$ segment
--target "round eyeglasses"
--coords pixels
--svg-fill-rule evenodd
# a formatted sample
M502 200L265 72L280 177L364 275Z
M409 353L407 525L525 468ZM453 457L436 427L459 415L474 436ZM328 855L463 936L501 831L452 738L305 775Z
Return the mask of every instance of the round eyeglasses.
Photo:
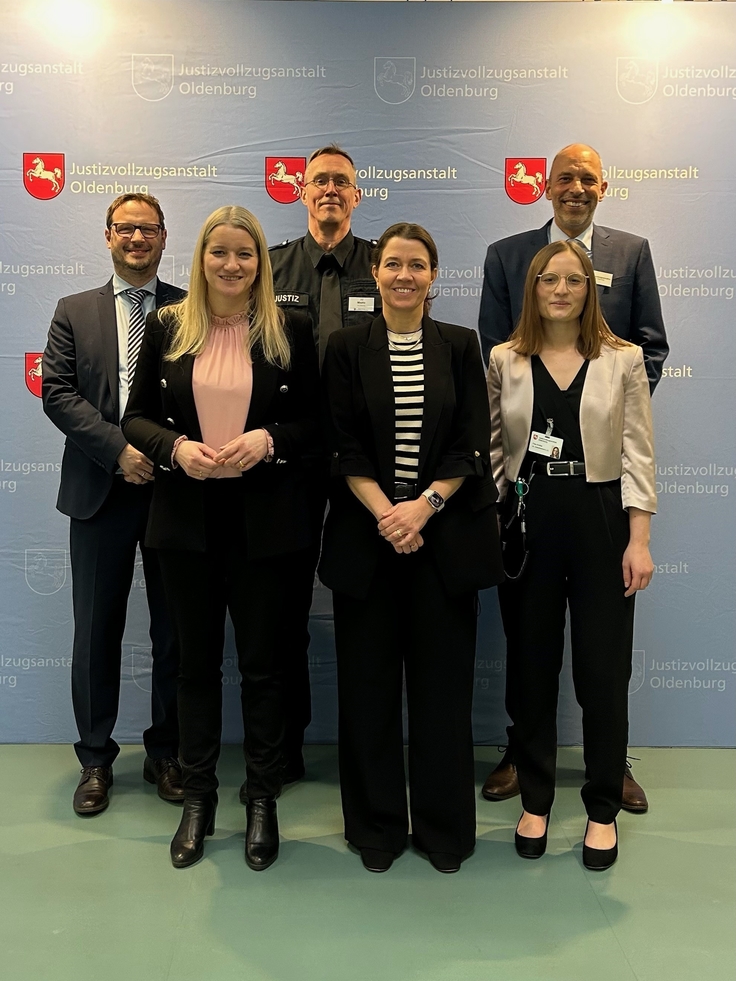
M580 291L585 288L589 277L583 274L573 273L566 276L562 276L553 272L539 274L537 277L541 285L547 288L552 289L556 288L561 279L565 279L568 290L575 291Z

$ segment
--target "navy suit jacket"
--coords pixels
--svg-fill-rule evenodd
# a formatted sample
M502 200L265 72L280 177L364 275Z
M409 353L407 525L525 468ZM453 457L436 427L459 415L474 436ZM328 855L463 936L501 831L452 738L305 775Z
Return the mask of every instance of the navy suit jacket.
M57 506L61 512L77 519L89 519L99 510L111 489L119 455L127 443L120 427L118 339L114 291L111 278L103 287L68 296L59 300L50 328L42 365L43 375L42 393L44 410L50 419L66 436ZM185 295L184 291L172 285L158 281L156 295L156 307L178 302Z
M655 388L661 376L663 364L669 351L654 268L648 241L640 236L594 224L592 242L592 262L595 270L613 274L612 286L597 286L603 315L614 334L642 347L651 391ZM487 365L491 347L506 341L517 323L521 311L526 274L532 259L540 249L547 245L550 221L544 227L508 237L490 245L486 255L479 321L479 328L484 361Z

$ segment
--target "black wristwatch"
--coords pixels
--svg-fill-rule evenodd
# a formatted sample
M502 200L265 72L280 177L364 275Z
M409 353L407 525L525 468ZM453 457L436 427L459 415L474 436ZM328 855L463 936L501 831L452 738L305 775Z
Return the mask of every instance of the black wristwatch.
M428 502L435 512L441 511L445 505L445 500L436 490L428 489L423 492L421 496L425 497Z

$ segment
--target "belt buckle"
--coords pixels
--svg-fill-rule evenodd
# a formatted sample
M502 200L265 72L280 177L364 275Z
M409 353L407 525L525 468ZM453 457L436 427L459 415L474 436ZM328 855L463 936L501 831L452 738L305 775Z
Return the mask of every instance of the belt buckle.
M546 471L548 476L574 476L575 474L574 468L576 461L548 461L546 465Z

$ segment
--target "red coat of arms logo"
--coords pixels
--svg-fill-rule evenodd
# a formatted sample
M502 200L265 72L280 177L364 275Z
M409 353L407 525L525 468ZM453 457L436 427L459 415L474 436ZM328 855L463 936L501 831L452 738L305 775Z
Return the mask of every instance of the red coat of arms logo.
M42 364L43 356L42 352L25 352L25 380L26 386L31 393L38 398L42 398Z
M513 157L505 159L505 172L504 185L507 195L517 204L526 205L538 201L543 195L546 185L546 158L527 158Z
M290 204L301 199L301 190L304 185L304 174L306 170L306 157L265 157L265 187L270 197L281 204Z
M60 153L23 153L23 184L30 195L41 200L49 200L57 196L64 187L65 177L65 155Z

